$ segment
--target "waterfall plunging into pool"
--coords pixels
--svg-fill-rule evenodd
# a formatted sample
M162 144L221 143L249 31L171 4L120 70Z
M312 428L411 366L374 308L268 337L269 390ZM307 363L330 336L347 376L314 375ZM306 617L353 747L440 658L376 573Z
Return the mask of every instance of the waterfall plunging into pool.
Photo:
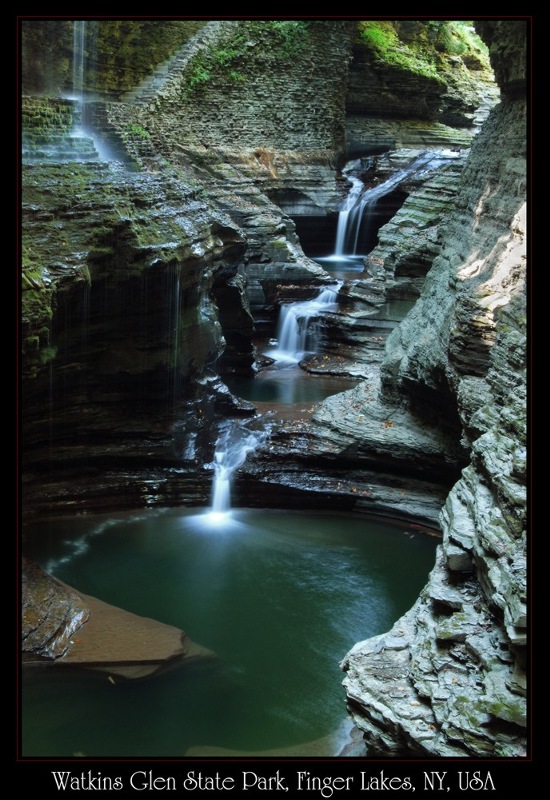
M358 176L361 170L361 159L348 162L342 171L346 178L351 184L351 188L339 211L334 251L332 255L316 259L321 262L343 262L361 259L372 249L370 245L376 232L374 227L377 215L379 201L399 187L406 180L419 177L422 173L439 168L451 158L455 158L459 155L458 151L444 150L425 150L406 166L396 171L382 183L369 189L364 189L364 185Z
M337 282L333 286L322 288L316 297L307 301L281 305L277 333L277 346L275 350L270 351L266 354L282 363L297 364L303 357L306 352L315 350L317 344L316 339L317 331L314 323L322 313L335 308L341 283Z
M430 150L424 152L405 167L398 170L382 183L361 193L357 193L357 188L354 181L349 198L340 211L338 227L340 230L340 217L342 217L342 225L344 229L337 238L335 249L335 256L356 255L360 254L360 248L364 241L368 241L376 208L378 201L394 190L400 183L426 169L433 169L442 163L440 154L435 151Z
M349 216L361 196L364 186L361 180L352 174L347 174L351 168L356 167L359 163L357 160L349 163L343 171L347 178L351 183L351 188L339 212L334 255L340 257L344 255Z
M269 436L269 428L265 427L258 430L250 430L245 424L229 420L225 428L217 440L214 456L214 473L211 506L208 516L210 522L218 523L228 518L231 510L231 483L236 470L243 465L249 453L256 449Z

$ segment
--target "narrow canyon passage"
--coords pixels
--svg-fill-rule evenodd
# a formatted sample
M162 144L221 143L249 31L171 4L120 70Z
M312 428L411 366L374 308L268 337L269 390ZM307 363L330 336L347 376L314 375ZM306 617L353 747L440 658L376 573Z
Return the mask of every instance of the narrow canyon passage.
M528 656L527 509L526 101L525 62L529 30L527 20L323 20L49 19L21 18L21 505L20 509L21 751L22 758L206 758L210 757L523 758L527 755Z

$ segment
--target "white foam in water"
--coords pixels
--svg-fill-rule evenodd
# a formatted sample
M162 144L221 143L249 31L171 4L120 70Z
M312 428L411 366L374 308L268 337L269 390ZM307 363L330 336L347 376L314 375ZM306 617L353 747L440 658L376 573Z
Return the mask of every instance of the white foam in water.
M357 168L357 161L348 163L343 171L352 186L339 212L334 258L340 260L352 255L357 255L360 246L359 235L362 227L369 227L369 218L373 213L378 201L392 191L404 180L414 174L418 174L439 167L450 157L457 157L460 153L450 150L440 151L426 150L407 166L396 171L385 181L379 185L363 191L363 184L358 178L348 173Z
M216 443L213 466L214 470L214 477L212 487L212 499L211 508L205 516L206 520L215 527L228 522L231 516L231 483L236 470L243 465L249 453L257 448L267 437L269 433L269 426L259 430L251 430L246 427L246 423L239 423L230 421Z
M316 297L308 301L286 304L281 306L278 326L277 340L278 344L276 348L267 352L266 355L284 364L296 364L303 358L305 353L312 349L314 332L310 321L318 319L321 314L335 308L341 283L337 283L332 286L321 289Z

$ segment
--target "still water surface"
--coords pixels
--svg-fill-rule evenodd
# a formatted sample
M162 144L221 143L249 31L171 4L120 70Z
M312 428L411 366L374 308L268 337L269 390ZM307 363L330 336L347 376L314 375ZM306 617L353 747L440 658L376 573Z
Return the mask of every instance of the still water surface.
M105 674L80 674L51 670L28 670L23 676L22 707L23 755L28 756L184 756L188 748L213 746L251 752L297 746L335 733L346 718L340 661L355 642L385 631L413 604L433 564L436 539L416 532L405 524L397 526L360 515L340 513L240 509L219 526L210 523L205 509L162 509L106 516L56 520L34 526L25 537L25 551L53 574L76 588L119 607L184 629L194 641L217 652L218 660L171 671L145 680L109 684Z

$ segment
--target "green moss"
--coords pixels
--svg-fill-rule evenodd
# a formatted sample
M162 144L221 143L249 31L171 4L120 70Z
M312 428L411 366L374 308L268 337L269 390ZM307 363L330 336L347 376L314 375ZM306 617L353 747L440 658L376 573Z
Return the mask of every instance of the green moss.
M378 20L359 22L357 30L357 43L366 49L374 61L382 62L391 67L444 82L444 74L457 65L451 60L458 55L469 70L490 70L487 48L474 30L471 22L463 21L451 21Z
M278 51L278 55L285 59L291 59L300 53L305 49L307 41L308 27L307 22L301 21L272 21L259 24L264 26L263 30L267 30L272 35L275 47Z
M211 79L211 70L208 68L206 60L204 56L199 56L195 61L187 77L186 85L184 87L182 94L185 99L188 96L205 85Z
M142 125L133 123L129 123L126 127L125 133L132 137L137 137L143 139L150 139L151 135Z
M422 47L421 43L415 44L411 41L408 45L400 39L392 22L388 21L363 21L358 24L358 40L371 54L374 60L383 62L389 66L442 82L437 70L437 65L434 58L427 48Z
M205 25L205 20L151 20L108 19L88 21L86 27L85 70L85 91L115 97L133 88L160 64L166 60ZM57 96L72 89L73 43L73 20L25 20L21 27L23 92L29 94L47 94Z
M39 360L42 365L44 365L54 360L57 354L57 346L48 345L42 349L39 354Z
M496 717L521 726L525 725L525 702L522 698L512 696L510 693L506 698L500 697L489 701L487 705L487 711L492 715Z
M36 375L41 368L55 357L55 350L49 347L50 333L50 325L53 314L52 305L54 292L50 285L45 282L40 265L33 255L29 248L24 246L22 257L21 286L21 318L22 342L21 351L24 358L25 371L29 376Z
M308 23L300 21L250 21L241 23L236 31L229 36L220 45L201 51L195 56L182 84L182 99L188 99L193 93L202 91L211 80L235 83L243 83L247 78L247 72L252 72L257 64L278 61L285 63L292 62L307 49Z
M488 59L489 53L489 49L473 28L473 21L451 21L448 23L449 37L449 44L450 48L448 52L456 52L457 47L462 55L467 51L473 55L478 55L485 65Z

